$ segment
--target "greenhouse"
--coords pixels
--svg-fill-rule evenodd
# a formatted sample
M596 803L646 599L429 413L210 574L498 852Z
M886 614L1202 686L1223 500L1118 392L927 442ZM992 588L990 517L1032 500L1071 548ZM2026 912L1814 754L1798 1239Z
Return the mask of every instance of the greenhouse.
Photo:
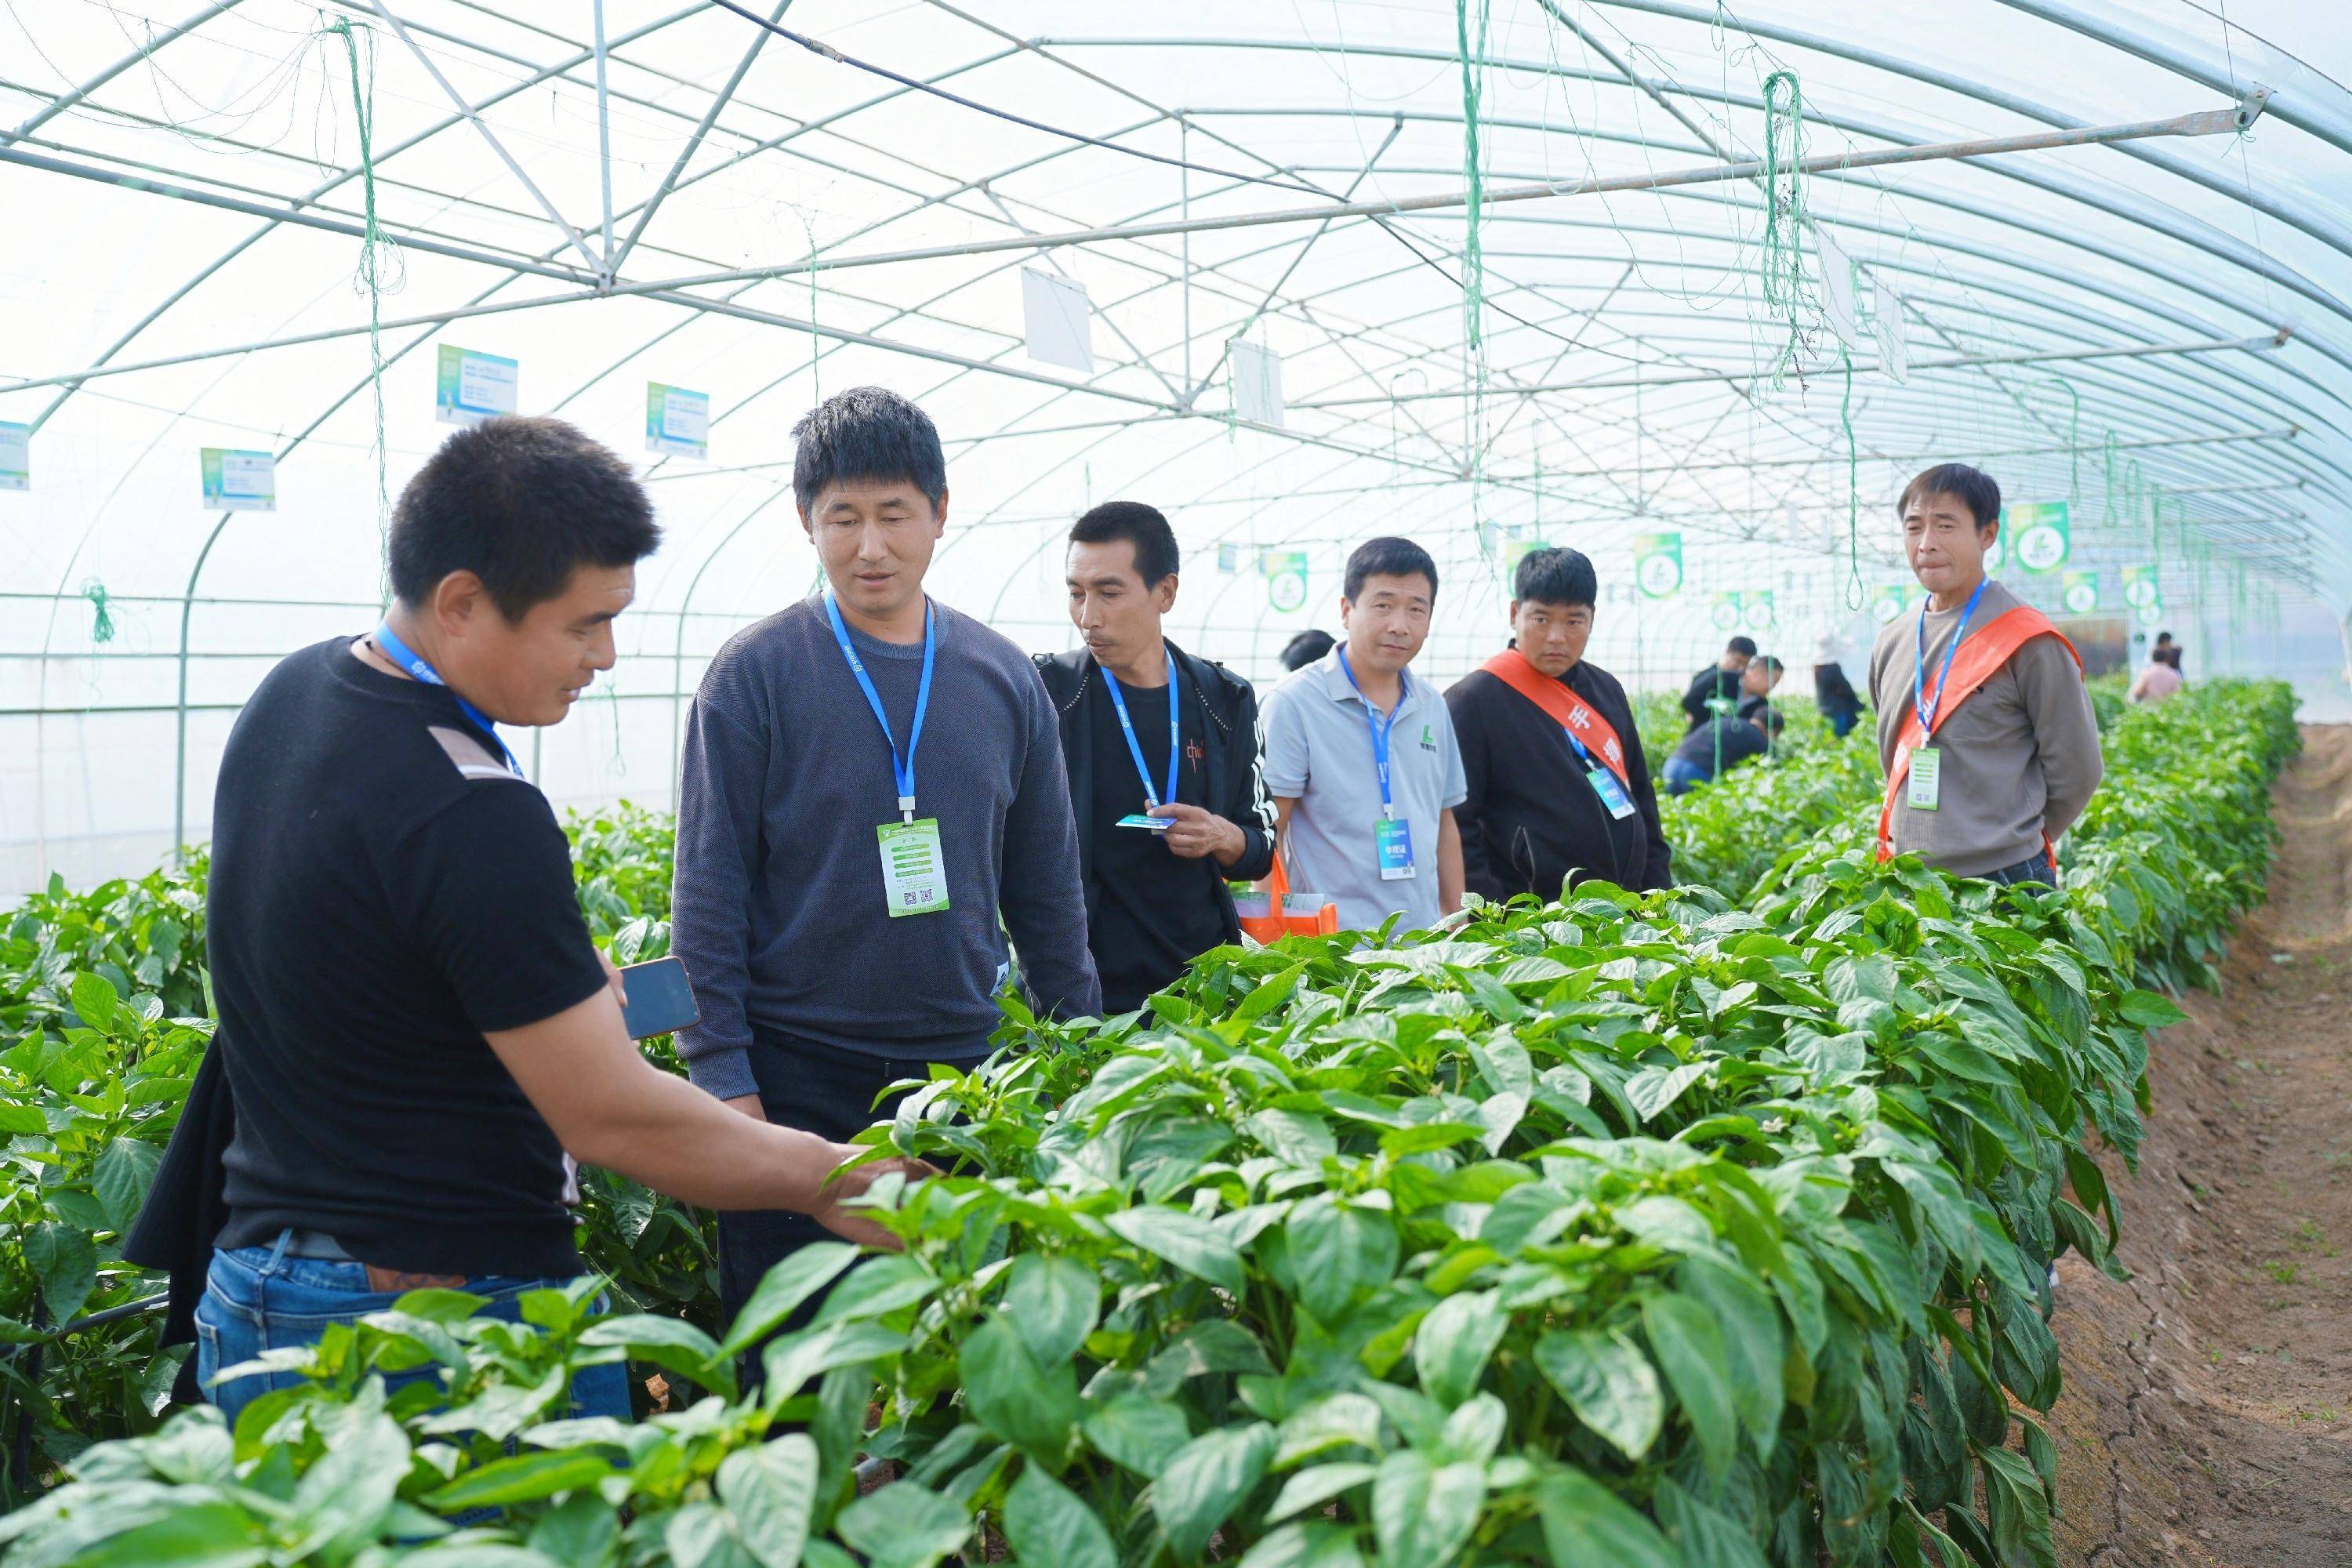
M2352 12L2320 0L1331 0L1157 6L1045 0L10 0L0 44L0 1565L305 1563L359 1568L918 1568L1062 1559L1066 1568L2342 1563L2352 1516L2344 981L2352 917ZM365 1271L368 1306L289 1341L267 1304L286 1267ZM322 693L365 685L437 748L378 771ZM247 1302L217 1261L276 1247ZM543 1031L595 1006L599 1056Z

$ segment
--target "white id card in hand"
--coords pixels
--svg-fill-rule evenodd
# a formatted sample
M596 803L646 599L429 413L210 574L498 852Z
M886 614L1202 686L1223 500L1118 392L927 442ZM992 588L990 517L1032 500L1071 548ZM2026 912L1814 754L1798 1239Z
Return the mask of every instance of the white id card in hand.
M1911 809L1927 811L1938 810L1940 795L1940 750L1934 747L1921 747L1911 751L1906 801Z
M877 831L888 916L895 918L946 910L950 906L939 828L935 818L878 825Z

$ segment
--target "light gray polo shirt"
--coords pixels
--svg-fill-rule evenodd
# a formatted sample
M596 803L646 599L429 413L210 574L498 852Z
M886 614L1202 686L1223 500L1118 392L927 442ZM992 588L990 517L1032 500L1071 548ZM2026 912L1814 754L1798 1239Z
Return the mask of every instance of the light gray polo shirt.
M1407 669L1405 693L1391 735L1391 792L1398 816L1409 823L1416 874L1411 879L1382 880L1377 863L1374 833L1382 807L1367 705L1351 686L1336 647L1323 658L1290 675L1266 698L1262 717L1264 780L1270 795L1296 798L1288 830L1291 883L1297 890L1321 893L1336 904L1343 929L1374 930L1393 912L1404 911L1401 929L1426 929L1442 916L1436 853L1442 814L1466 799L1466 778L1443 691Z

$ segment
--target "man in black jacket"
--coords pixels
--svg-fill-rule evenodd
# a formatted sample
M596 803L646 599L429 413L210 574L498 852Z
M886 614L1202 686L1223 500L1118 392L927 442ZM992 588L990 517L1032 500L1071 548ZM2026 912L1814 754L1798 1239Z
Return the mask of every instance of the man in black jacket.
M1618 679L1582 658L1592 628L1598 582L1591 561L1571 548L1531 552L1517 566L1509 612L1515 637L1508 649L1449 689L1446 698L1462 753L1469 795L1456 810L1468 889L1497 900L1523 891L1555 900L1568 884L1596 877L1635 890L1670 886L1670 858L1634 717Z
M1741 683L1750 662L1757 657L1758 646L1752 638L1741 635L1731 637L1717 663L1696 674L1680 703L1688 720L1687 731L1696 731L1711 718L1731 714L1741 693Z
M1129 1011L1177 978L1193 957L1240 937L1227 879L1252 880L1271 871L1276 816L1259 766L1255 698L1249 684L1215 663L1189 656L1163 638L1161 625L1178 593L1179 552L1171 529L1160 511L1140 503L1116 500L1090 510L1071 531L1067 564L1070 612L1087 647L1035 659L1056 710L1076 828L1089 941L1108 1015Z

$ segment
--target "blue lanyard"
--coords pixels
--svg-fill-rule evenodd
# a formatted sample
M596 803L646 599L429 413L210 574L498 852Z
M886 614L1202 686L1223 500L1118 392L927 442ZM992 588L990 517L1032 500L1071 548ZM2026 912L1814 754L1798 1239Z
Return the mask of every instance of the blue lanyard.
M467 718L497 744L510 772L522 777L522 771L488 717L447 684L432 665L407 647L392 629L387 621L381 624L371 638L389 660L400 666L419 682L446 689Z
M899 808L904 822L912 823L915 805L915 756L924 722L934 669L935 635L932 605L926 600L922 668L907 751L902 760L883 704L866 669L856 651L834 596L828 592L824 597L830 621L838 645L889 745Z
M1178 675L1172 650L1167 652L1167 689L1170 711L1171 745L1166 794L1155 796L1152 783L1118 683L1108 668L1099 665L1130 755L1142 780L1148 811L1175 801L1179 781L1181 710L1178 701Z
M1981 579L1964 607L1939 668L1932 700L1926 694L1927 607L1924 604L1917 625L1915 656L1915 713L1920 724L1923 741L1932 734L1935 718L1940 706L1949 668L1968 629L1969 623L1990 579Z
M1384 816L1393 818L1394 814L1391 785L1390 757L1390 739L1392 729L1409 694L1409 684L1403 671L1399 671L1400 695L1395 709L1383 717L1358 685L1344 647L1339 650L1339 658L1343 672L1362 704L1370 735L1377 775L1381 794Z
M1563 732L1576 756L1589 769L1595 764L1593 756L1573 731L1563 724Z

